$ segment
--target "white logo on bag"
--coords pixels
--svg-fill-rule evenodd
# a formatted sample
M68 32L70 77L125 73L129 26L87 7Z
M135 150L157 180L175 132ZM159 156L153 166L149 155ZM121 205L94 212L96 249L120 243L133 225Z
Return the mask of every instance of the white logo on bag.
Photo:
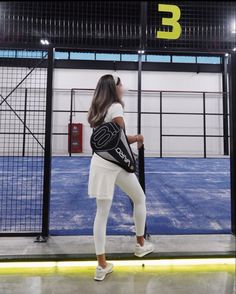
M93 139L93 143L96 149L100 149L102 148L111 142L111 139L112 141L115 135L116 137L118 132L119 134L120 129L115 125L110 124L111 129L106 125L101 125L99 128L99 130L95 131Z
M129 162L128 163L130 167L130 161L119 147L117 148L115 148L115 150L119 155L122 159L124 159L125 162Z

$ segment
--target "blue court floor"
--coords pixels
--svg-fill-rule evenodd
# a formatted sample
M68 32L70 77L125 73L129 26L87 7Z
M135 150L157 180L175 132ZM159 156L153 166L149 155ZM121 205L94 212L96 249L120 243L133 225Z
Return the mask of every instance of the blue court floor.
M228 158L156 158L146 157L145 162L147 209L147 226L149 234L189 234L230 233L230 162ZM88 198L87 190L89 167L91 157L81 157L73 156L58 157L54 156L52 161L51 206L50 235L93 235L93 223L96 211L96 200ZM135 229L132 214L132 207L129 197L116 187L107 226L107 235L135 235Z

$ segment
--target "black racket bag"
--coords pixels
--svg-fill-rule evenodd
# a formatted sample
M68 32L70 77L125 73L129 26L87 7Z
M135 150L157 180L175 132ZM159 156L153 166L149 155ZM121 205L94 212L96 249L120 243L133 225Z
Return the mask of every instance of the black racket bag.
M130 173L134 173L136 170L136 160L129 143L124 129L118 124L114 122L105 122L100 125L94 129L90 139L90 145L93 151L101 157L120 166Z

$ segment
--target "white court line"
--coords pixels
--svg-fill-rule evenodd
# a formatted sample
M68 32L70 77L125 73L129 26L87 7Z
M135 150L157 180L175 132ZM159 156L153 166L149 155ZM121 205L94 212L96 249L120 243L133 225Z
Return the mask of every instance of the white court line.
M156 171L152 172L145 172L145 174L169 174L169 173L174 174L230 174L230 172L193 172L185 171L187 172L182 171L178 172L170 172L172 171L168 172L169 171L163 172L159 171L155 172Z
M40 171L34 171L31 173L29 173L29 170L23 171L23 173L19 173L21 172L19 170L15 170L13 171L1 171L0 174L14 174L14 176L21 175L28 176L32 176L34 174L42 174L43 176L43 169L40 173Z
M154 171L152 172L145 172L145 174L230 174L230 172L196 172L182 171L178 172L168 171ZM52 170L52 173L58 173L69 174L78 173L79 168L78 170L72 171L56 171ZM43 174L43 171L39 172L35 171L33 173L29 174L28 175L23 173L23 175L28 176L32 176L32 174ZM0 174L12 174L15 172L13 171L9 172L7 171L2 171ZM82 172L79 174L87 174L90 172ZM19 175L20 175L19 171L18 174Z
M152 172L145 172L145 174L230 174L230 172L191 172L185 171L187 172L182 171L178 172L168 171L154 171ZM52 171L52 173L57 173L72 174L78 172L78 170L74 170L76 171ZM80 174L87 174L90 172L80 172Z

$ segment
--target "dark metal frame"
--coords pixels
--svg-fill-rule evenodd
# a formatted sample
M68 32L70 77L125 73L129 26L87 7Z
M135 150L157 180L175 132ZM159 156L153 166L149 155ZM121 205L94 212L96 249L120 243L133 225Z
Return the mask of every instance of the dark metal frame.
M72 119L73 103L74 97L73 93L73 89L71 89L71 93L70 108L70 119L69 128L69 132L68 134L70 139L69 142L69 155L71 158L72 151L71 153L72 145Z
M225 155L229 155L229 149L228 130L228 56L225 56L221 59L223 59L223 64L222 83L223 101L223 124L224 142L224 153Z
M46 126L45 157L44 182L43 210L42 227L43 225L42 234L37 237L37 241L44 242L47 240L49 233L49 222L50 200L51 163L51 156L52 106L52 91L53 69L54 65L53 56L53 46L49 48L48 71L47 96ZM236 86L234 82L236 78L236 57L235 52L231 52L228 50L222 50L214 53L222 54L228 52L231 54L230 59L230 97L229 95L230 101L230 158L231 180L231 228L232 234L236 234L235 220L236 202L236 185L235 181L236 163L236 119ZM140 27L140 43L139 50L147 50L147 2L143 1L141 4ZM139 54L138 69L138 133L140 133L141 127L141 106L140 102L141 98L141 74L144 69L150 70L148 63L143 64L141 58L141 54ZM172 53L181 51L182 54L189 54L191 52L199 54L201 53L205 55L209 52L209 55L215 54L210 50L197 50L193 48L183 49L177 49L179 48L171 50ZM227 99L224 99L223 105L224 113L224 129L225 141L224 150L227 155L227 142L228 138L227 133L227 107L226 103ZM227 70L225 60L224 63L224 76L223 87L224 97L226 97L227 89L226 76ZM90 46L90 47L81 45L79 49L92 50L90 49L97 50L97 46ZM137 52L137 50L119 49L120 52L123 51ZM2 43L0 47L9 48L9 44ZM110 48L102 50L113 51L111 50L118 51L118 48ZM20 45L11 43L10 47L16 48ZM27 48L35 48L35 45L27 44ZM163 114L160 107L160 123L162 123L161 119ZM163 50L157 52L167 54L170 52ZM147 51L151 53L156 53L157 49ZM204 109L205 109L205 93L203 96ZM76 49L79 47L77 46L70 46L71 49ZM56 46L57 49L63 49L64 47ZM205 111L204 111L203 118L205 124ZM58 64L63 65L63 61L58 62ZM145 155L143 153L139 153L140 157ZM36 46L41 49L45 47L42 46ZM162 93L161 95L160 103L162 103ZM204 141L206 137L206 134L204 134ZM162 65L166 68L167 64ZM180 65L178 69L182 69ZM164 136L161 132L161 137ZM160 68L159 63L158 66Z
M41 232L19 232L0 233L0 236L36 236L35 242L46 242L48 237L49 227L49 216L50 194L51 172L51 149L52 113L52 92L53 82L52 84L53 72L54 48L49 47L44 49L47 53L47 60L38 59L36 60L32 59L29 68L35 68L35 64L37 65L36 67L47 67L47 81L46 104L45 133L43 135L45 134L44 163L44 170L43 193L42 223L41 229L42 228ZM28 90L26 87L25 90L24 117L23 120L24 125L23 134L23 145L22 154L24 157L25 151L25 143L26 129L26 113L31 110L27 110L27 104ZM4 44L0 44L0 48L9 49L13 48L21 49L23 48L28 49L28 46L24 45L17 44L16 46L12 47L8 45L6 48ZM18 88L32 71L32 69L23 79L17 86ZM36 50L40 49L36 46L31 46L31 49ZM34 133L37 134L43 134L41 133ZM1 67L1 61L0 64Z
M46 107L45 130L45 142L44 165L44 172L43 195L43 199L42 222L42 233L36 237L35 242L46 242L48 238L49 234L49 225L50 209L51 175L51 169L52 147L52 121L53 89L53 82L54 60L54 48L49 47L48 52L48 56L47 79L47 84L46 103Z
M87 69L94 69L119 70L138 70L138 62L134 61L112 61L90 60L54 60L54 68ZM222 73L223 69L223 64L215 64L187 63L164 63L150 62L144 61L146 62L142 62L142 71L166 71L191 72L195 72L199 73L201 72L218 73L216 72ZM22 66L22 62L23 60L26 66L30 67L39 59L14 58L14 62L15 66ZM8 59L10 65L12 61L12 58L7 59L5 58L0 58L0 66L3 59L4 65L8 65L7 64ZM41 66L46 68L47 64L42 64ZM200 56L198 53L196 57Z
M138 125L137 133L141 133L141 120L142 114L154 113L160 115L160 157L162 157L162 137L166 136L203 137L204 139L204 157L206 157L206 137L223 137L219 135L206 135L205 125L206 115L210 115L205 112L205 93L201 92L203 96L203 113L179 113L175 112L167 113L162 111L162 107L163 93L168 91L160 91L160 112L141 112L141 98L142 94L141 83L141 75L143 67L146 63L142 63L142 54L138 54L139 59L137 67L137 62L132 62L138 70L138 116L137 127ZM162 118L164 114L168 115L172 114L199 115L203 115L204 128L203 129L204 135L184 135L162 134ZM42 235L38 235L37 241L45 242L48 237L49 231L49 221L50 187L50 172L51 160L50 162L51 147L47 146L45 153L45 167L47 167L45 170L44 202L43 213L43 231ZM54 68L55 63L52 58L54 57L50 55L48 66L48 84L47 99L47 103L49 103L47 107L47 125L46 130L49 132L46 136L49 136L46 141L50 146L49 134L52 131L49 120L50 120L50 113L57 112L70 112L70 123L72 123L72 112L82 112L80 111L75 111L72 106L73 102L73 94L75 89L71 89L71 109L68 111L58 110L52 111L50 103L52 103L52 94L52 72ZM144 148L140 150L139 163L140 173L139 171L140 178L140 182L145 192L145 180L143 175L144 173L144 162L142 158L144 158ZM224 142L227 141L227 131L224 126ZM25 89L25 108L27 101L27 89ZM223 103L227 103L227 93L223 93L223 98L224 96L226 101L223 101ZM53 133L53 135L66 135L69 133ZM227 112L222 114L213 114L216 115L222 115L227 118ZM145 226L145 236L147 229ZM227 107L224 108L224 110L227 111ZM49 48L50 50L54 50L53 48ZM26 112L24 118L26 120ZM157 91L151 91L152 92L159 92ZM23 151L23 157L24 155L24 149ZM167 64L162 65L166 66ZM71 151L69 154L71 155Z
M229 106L230 114L230 163L231 183L231 228L232 234L236 235L236 223L235 225L236 219L236 165L236 118L236 86L235 82L236 78L236 54L235 52L231 54L230 59L230 68L229 83L230 89L229 93L229 98L230 108Z

